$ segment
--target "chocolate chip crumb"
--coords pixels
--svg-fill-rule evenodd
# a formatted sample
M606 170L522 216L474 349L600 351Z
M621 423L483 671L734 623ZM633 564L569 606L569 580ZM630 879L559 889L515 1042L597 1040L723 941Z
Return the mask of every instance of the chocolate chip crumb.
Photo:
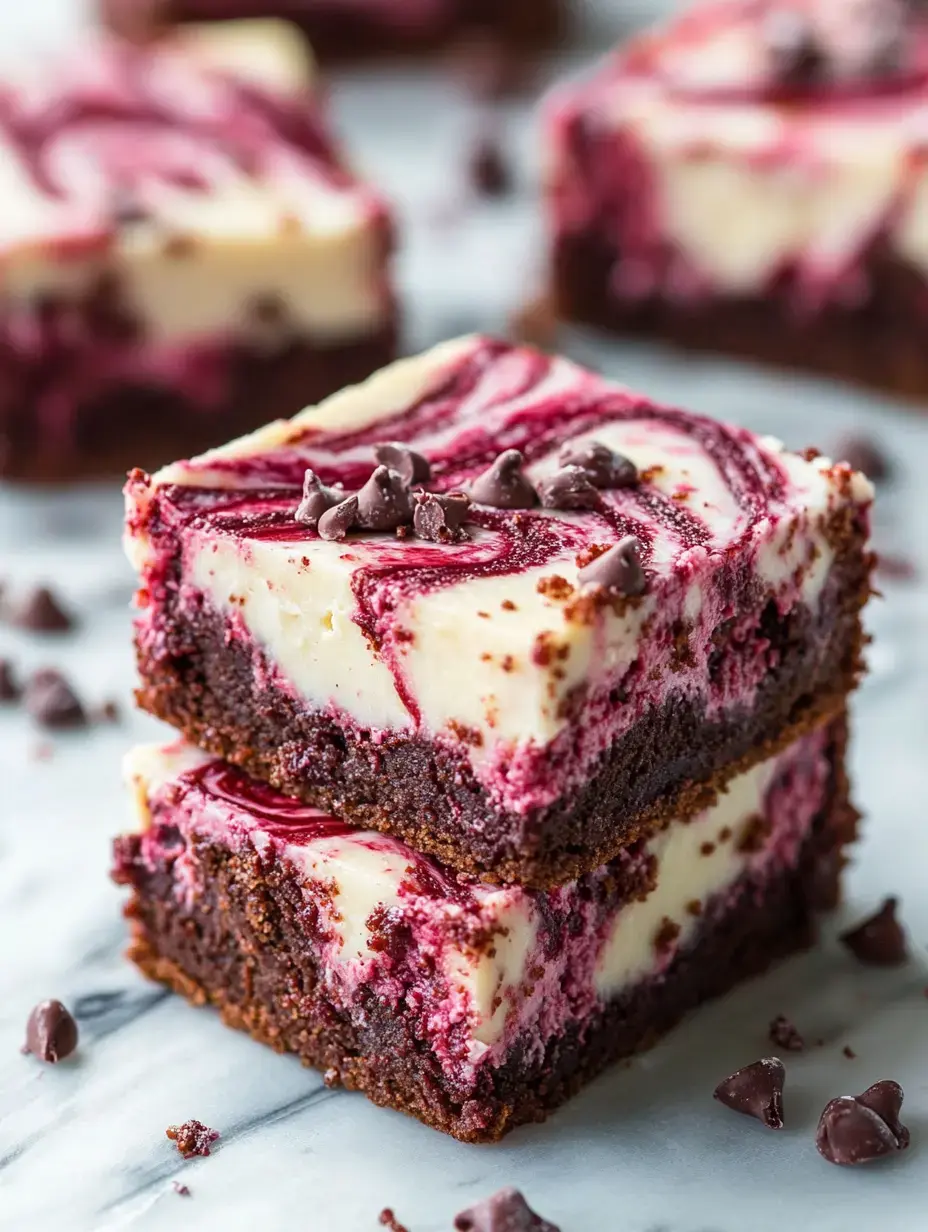
M463 527L470 505L470 498L464 493L435 494L422 492L414 494L413 528L417 536L426 540L445 543L459 540L466 537Z
M374 453L377 463L386 466L400 474L406 486L428 483L431 477L430 461L421 454L398 442L388 442L374 446Z
M32 1010L27 1021L26 1038L22 1051L35 1056L43 1062L54 1064L71 1055L77 1047L79 1033L77 1023L68 1009L59 1000L51 999L39 1003Z
M845 1045L842 1050L844 1057L848 1059L856 1059L857 1054L854 1051L849 1045Z
M816 1148L828 1162L843 1166L858 1165L906 1149L910 1141L909 1131L899 1119L904 1096L900 1085L891 1080L881 1080L856 1097L844 1096L831 1100L822 1112L816 1135Z
M782 1099L785 1080L785 1068L780 1058L768 1057L759 1060L737 1071L718 1085L714 1093L714 1098L730 1109L757 1119L771 1129L783 1129L783 1106Z
M490 467L472 482L469 495L476 502L493 508L522 510L533 508L538 502L537 493L522 472L523 456L518 450L510 449L500 454Z
M11 612L11 624L29 632L52 633L62 633L71 631L76 626L73 618L50 588L42 586L35 589Z
M908 958L906 935L896 916L898 901L895 897L888 897L877 912L852 929L842 933L840 940L862 964L873 966L897 966L906 962Z
M358 499L356 495L352 495L326 511L320 516L317 526L317 531L321 539L328 541L338 541L344 539L348 531L355 525L358 509Z
M345 492L325 486L312 469L306 469L304 476L302 498L293 517L297 522L315 529L324 513L337 505L345 499Z
M167 1137L176 1143L177 1149L186 1160L197 1156L210 1156L210 1145L220 1137L218 1132L206 1126L197 1120L193 1119L178 1125L168 1127L165 1132Z
M638 480L637 468L631 460L594 439L585 442L565 444L559 455L559 464L564 467L574 466L580 468L594 487L604 489L619 489L634 485Z
M100 721L110 723L116 723L120 721L121 715L119 704L114 699L108 699L102 703L99 709L99 717Z
M405 1226L400 1223L390 1208L385 1208L380 1212L379 1219L379 1223L387 1228L392 1232L408 1232Z
M640 595L646 590L647 582L640 558L642 548L641 541L630 534L580 569L578 579L581 585L602 587L629 597Z
M22 694L22 690L15 675L11 662L6 659L0 659L0 703L13 702L18 701Z
M777 1046L787 1051L798 1052L802 1051L805 1046L804 1039L794 1024L786 1017L782 1015L777 1015L770 1024L768 1034L771 1041Z
M453 1224L455 1232L559 1232L559 1229L539 1216L530 1208L521 1192L514 1188L506 1188L457 1215Z
M469 177L473 188L479 195L487 197L504 197L511 191L513 183L512 171L500 145L492 136L484 135L477 139L469 155L468 166Z
M55 669L45 669L35 673L28 682L24 694L25 705L32 718L41 726L51 730L77 729L88 725L88 716L81 701L66 678Z
M362 529L377 531L389 531L412 521L412 507L407 484L400 473L385 465L378 465L369 479L356 495L357 507L355 524Z
M577 466L568 465L541 481L538 486L538 493L542 506L546 508L560 510L591 509L596 507L600 500L599 494L584 470Z

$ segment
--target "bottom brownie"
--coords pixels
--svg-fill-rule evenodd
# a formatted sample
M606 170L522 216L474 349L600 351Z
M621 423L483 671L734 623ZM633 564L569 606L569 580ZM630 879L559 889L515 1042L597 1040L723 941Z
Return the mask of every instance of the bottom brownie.
M0 376L5 376L10 392L0 404L0 479L56 483L121 476L137 465L150 472L178 457L196 454L253 430L274 419L288 417L351 384L361 381L396 357L396 330L392 323L368 337L323 346L304 340L268 354L241 348L222 360L224 396L203 406L174 386L112 382L86 397L80 393L88 374L77 369L70 375L67 361L26 363L0 352ZM69 413L50 424L39 408L65 399Z
M924 401L928 396L928 349L924 345L926 301L924 279L897 259L874 252L866 266L871 291L865 303L824 305L814 314L800 315L791 310L787 296L773 288L763 297L706 297L694 302L656 295L641 299L619 299L614 292L614 273L622 258L618 246L603 234L589 232L560 238L555 245L552 288L559 317L626 335L652 337L686 349L723 353L780 367L796 368Z
M116 840L114 878L131 886L132 958L145 973L199 1003L218 1006L225 1022L326 1072L326 1081L362 1091L377 1104L398 1108L466 1142L494 1141L520 1123L541 1120L611 1062L650 1045L691 1009L814 939L814 909L836 903L842 849L854 836L856 822L844 772L845 724L838 722L739 777L711 810L633 845L608 865L561 889L539 892L466 883L392 838L352 828L251 781L240 772L185 745L136 751L129 764L141 810L141 831Z

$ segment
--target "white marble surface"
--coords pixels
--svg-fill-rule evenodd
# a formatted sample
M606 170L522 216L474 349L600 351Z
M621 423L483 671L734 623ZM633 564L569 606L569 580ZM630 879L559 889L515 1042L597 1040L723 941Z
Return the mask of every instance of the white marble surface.
M110 838L127 820L118 764L128 744L157 734L157 724L127 712L132 680L128 602L131 581L119 551L120 499L115 488L68 496L0 491L0 576L22 584L47 578L73 599L82 620L79 635L53 641L0 630L0 649L26 669L51 663L68 669L91 701L116 695L127 710L123 724L47 741L19 712L0 712L0 1228L5 1232L284 1228L309 1232L375 1232L379 1209L390 1204L413 1232L443 1232L467 1201L512 1182L566 1232L762 1232L791 1226L817 1232L876 1227L891 1232L928 1227L928 981L923 944L928 938L928 643L924 635L928 613L928 419L840 388L575 338L571 350L652 393L775 432L792 444L831 446L845 431L864 430L882 440L896 471L880 493L877 545L915 563L916 580L884 580L885 597L872 605L872 673L855 706L854 775L868 822L849 879L846 919L870 910L888 891L900 894L916 957L900 972L866 971L834 943L835 921L818 950L701 1012L654 1051L604 1078L544 1126L519 1131L498 1148L465 1147L353 1095L325 1090L318 1076L223 1028L210 1012L194 1010L143 981L122 958L121 893L107 881ZM497 326L534 285L538 226L528 202L533 168L531 129L516 109L504 121L523 158L524 199L497 206L458 210L461 140L473 118L435 76L420 80L355 78L337 83L334 103L361 160L388 188L402 209L410 240L401 262L415 345L467 328ZM901 1081L914 1144L908 1154L855 1172L830 1167L817 1156L812 1140L818 1111L835 1094L859 1091L883 1076ZM787 1129L778 1136L713 1104L711 1088L732 1069L768 1051L766 1024L775 1013L788 1013L817 1047L788 1060ZM18 1053L31 1004L49 995L76 1008L82 1029L79 1055L54 1069ZM4 5L0 18L5 52L60 39L77 16L66 0L33 0L27 10ZM165 1126L192 1116L220 1129L223 1138L210 1158L185 1164L164 1136ZM171 1185L180 1177L193 1194L180 1198ZM50 760L36 760L43 742L54 749Z

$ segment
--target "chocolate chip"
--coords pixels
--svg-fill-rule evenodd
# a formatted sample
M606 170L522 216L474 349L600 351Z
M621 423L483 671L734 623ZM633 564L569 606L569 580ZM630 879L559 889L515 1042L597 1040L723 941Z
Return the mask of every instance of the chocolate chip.
M472 482L469 495L476 502L493 508L506 509L529 509L534 507L538 500L536 491L522 473L523 456L518 450L510 449L499 455L490 468Z
M548 1222L532 1211L521 1192L514 1188L506 1188L455 1216L454 1226L455 1232L559 1232L558 1228Z
M53 1064L69 1056L75 1051L78 1041L78 1028L74 1017L62 1003L54 998L37 1004L30 1013L27 1023L26 1038L23 1051L33 1055L43 1062Z
M465 536L462 528L470 506L470 498L464 493L433 494L424 492L415 494L414 502L413 526L417 536L430 541L446 543L461 539Z
M875 914L841 935L840 940L862 964L873 966L899 966L908 960L906 935L896 916L898 901L895 897L889 897Z
M18 701L21 696L22 691L16 678L11 662L6 659L0 659L0 703Z
M380 1212L379 1219L379 1223L383 1226L389 1229L389 1232L408 1232L407 1228L401 1224L393 1212L390 1208L385 1208Z
M782 1098L785 1079L785 1067L777 1057L768 1057L757 1061L737 1071L718 1085L714 1093L714 1098L732 1110L756 1118L771 1129L782 1129L784 1124Z
M583 470L592 486L602 489L617 489L632 486L638 482L637 468L631 460L595 440L574 444L569 442L561 450L558 461L562 467L574 466Z
M344 539L347 533L356 523L358 508L358 499L357 495L352 495L326 511L319 519L317 526L317 531L321 539L328 541L336 541Z
M581 585L598 586L630 597L642 594L646 589L647 581L640 559L642 544L636 537L629 535L579 570L578 579Z
M374 446L375 461L399 473L407 487L416 484L427 484L431 477L431 468L428 459L401 443L389 442Z
M48 633L69 632L74 626L74 621L51 590L46 587L38 587L12 612L12 624L27 631Z
M903 1089L893 1080L881 1080L856 1097L844 1096L831 1100L822 1112L816 1134L816 1148L827 1161L837 1165L850 1166L867 1162L908 1148L910 1140L909 1130L899 1120L903 1099Z
M385 465L379 465L357 495L357 508L356 525L363 529L378 531L394 530L399 526L410 523L412 519L412 507L407 485L400 474Z
M42 726L54 730L87 726L88 718L82 703L65 677L55 669L44 669L32 675L27 684L24 696L26 708L33 719Z
M218 1132L209 1128L197 1120L193 1119L177 1126L171 1126L166 1129L166 1136L175 1142L179 1152L187 1159L197 1156L210 1156L210 1145L220 1137Z
M769 1039L776 1045L784 1050L798 1052L803 1050L805 1046L804 1039L793 1023L786 1016L780 1015L773 1019L769 1028Z
M835 451L836 458L850 465L853 470L862 472L870 479L876 481L886 480L892 474L892 466L886 455L872 438L861 436L850 436L841 441Z
M468 165L469 177L474 190L483 197L501 197L507 195L512 189L513 177L510 167L498 142L490 136L483 136L476 141L470 153Z
M781 85L806 86L821 81L826 74L826 57L806 16L789 8L772 8L764 19L762 36L769 59L772 77Z
M567 465L538 484L538 495L544 508L563 510L596 508L600 500L599 494L584 470L577 466Z
M345 493L325 486L312 469L306 469L304 476L302 498L294 515L295 520L299 523L313 528L317 527L322 515L345 499Z

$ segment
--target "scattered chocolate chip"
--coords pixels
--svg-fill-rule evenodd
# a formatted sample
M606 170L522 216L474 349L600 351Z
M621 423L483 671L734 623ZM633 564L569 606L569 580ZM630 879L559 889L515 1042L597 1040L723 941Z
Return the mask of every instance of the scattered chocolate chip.
M857 1054L854 1051L849 1045L845 1045L842 1050L844 1057L848 1059L856 1059Z
M826 70L826 59L806 15L786 7L774 8L767 13L763 25L762 37L765 45L773 78L782 85L803 86L814 84L822 79Z
M822 1112L816 1135L816 1146L822 1156L830 1163L845 1166L857 1165L906 1149L910 1141L909 1131L899 1120L903 1099L903 1089L893 1080L881 1080L856 1097L844 1096L831 1100Z
M118 723L121 717L119 704L114 700L110 699L103 702L99 710L99 717L100 721L110 723Z
M357 495L352 495L322 514L317 525L317 531L322 540L335 541L344 539L347 533L356 523L358 508L358 499Z
M538 484L538 493L542 506L546 508L562 510L587 509L596 507L600 500L599 494L584 470L577 466L567 465Z
M53 1064L69 1056L75 1051L78 1041L78 1025L70 1012L59 1000L51 999L37 1004L30 1013L27 1023L26 1036L23 1052L31 1054L44 1062Z
M799 1052L803 1050L805 1046L804 1039L793 1023L782 1014L772 1020L769 1027L769 1039L777 1046L787 1051Z
M559 1232L559 1229L533 1212L520 1191L514 1188L506 1188L457 1215L453 1225L456 1232Z
M732 1110L756 1118L772 1129L782 1129L784 1124L782 1098L785 1079L785 1068L780 1058L768 1057L757 1061L737 1071L718 1085L714 1093L714 1098Z
M25 705L32 718L40 725L51 730L56 730L85 727L88 722L88 716L81 701L65 677L55 669L45 669L35 673L28 681L24 695Z
M384 465L378 465L370 478L357 494L357 511L355 525L363 529L378 531L394 530L399 526L412 522L412 506L408 487L399 473Z
M470 496L476 502L493 508L522 510L532 508L537 504L538 498L536 491L522 473L523 456L518 450L510 449L500 454L488 470L474 480L470 488Z
M872 480L879 481L887 479L892 474L892 467L886 455L872 438L861 436L850 436L841 441L835 451L836 458L850 465L853 470L862 472Z
M175 1180L172 1183L173 1191L180 1196L191 1196L191 1191L188 1186Z
M638 482L637 468L631 460L595 440L575 444L569 443L563 447L559 455L559 464L565 467L572 466L580 468L594 487L602 489L617 489L632 486Z
M220 1137L219 1132L209 1128L195 1119L176 1126L171 1126L166 1129L166 1136L176 1143L177 1150L187 1159L197 1156L210 1156L210 1145Z
M385 1208L380 1212L379 1219L379 1223L387 1228L392 1232L408 1232L405 1226L400 1223L390 1208Z
M646 590L647 580L640 559L642 545L636 537L629 535L579 570L578 580L581 585L600 586L630 597L642 594Z
M512 172L501 147L494 138L484 135L476 141L470 153L468 164L469 178L474 189L479 195L487 197L503 197L511 191L513 182Z
M345 492L325 486L313 470L307 469L304 475L302 498L294 515L295 520L300 524L316 528L323 514L345 500Z
M427 484L431 477L431 468L428 459L401 443L389 442L374 446L375 459L378 463L398 473L407 487L416 484Z
M48 587L38 587L13 610L11 617L11 623L20 628L31 632L60 633L72 631L75 621Z
M433 494L424 492L415 494L414 500L413 526L417 536L430 541L446 543L466 537L462 528L470 506L470 498L464 493Z
M905 932L895 915L899 900L889 896L875 914L841 935L840 940L862 964L873 966L899 966L908 960L908 952Z
M8 659L0 659L0 703L7 702L14 702L20 699L22 692L21 688L15 676L12 665Z

